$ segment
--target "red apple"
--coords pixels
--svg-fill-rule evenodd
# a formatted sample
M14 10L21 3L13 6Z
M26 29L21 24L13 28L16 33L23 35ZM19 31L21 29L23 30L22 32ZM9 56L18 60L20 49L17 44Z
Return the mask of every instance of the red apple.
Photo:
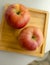
M30 50L36 50L42 43L43 39L43 35L40 29L36 27L30 26L31 27L27 27L22 30L19 36L19 40L21 45L27 49Z
M5 18L9 25L10 25L14 28L18 28L17 29L24 27L28 22L30 18L30 15L28 10L24 5L20 4L11 4L13 5L9 5L5 12Z

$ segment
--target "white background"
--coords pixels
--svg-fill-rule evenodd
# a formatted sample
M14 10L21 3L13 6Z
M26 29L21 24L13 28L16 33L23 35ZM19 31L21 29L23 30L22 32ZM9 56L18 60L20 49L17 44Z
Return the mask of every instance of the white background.
M37 59L35 57L24 55L21 54L8 52L0 51L0 65L25 65L32 61L32 60ZM42 10L45 10L49 12L50 13L50 0L0 0L0 20L1 22L2 12L4 4L11 3L21 3L28 7L34 8ZM50 51L50 19L49 19L48 22L48 29L47 34L46 47L45 51L46 53L49 49ZM49 16L49 17L50 18L50 14Z

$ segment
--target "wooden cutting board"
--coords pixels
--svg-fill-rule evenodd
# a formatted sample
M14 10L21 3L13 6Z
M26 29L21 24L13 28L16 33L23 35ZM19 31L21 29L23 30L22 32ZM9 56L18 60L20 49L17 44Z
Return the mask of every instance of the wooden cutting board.
M18 36L20 33L22 29L18 30L20 29L14 29L8 25L4 17L4 13L3 12L2 22L0 28L0 50L3 50L12 52L16 52L24 54L33 56L37 56L42 57L44 54L46 42L47 29L48 21L48 12L35 9L29 8L28 7L30 14L31 17L29 22L25 27L29 26L33 26L40 27L38 28L42 31L44 38L44 40L42 46L41 46L37 49L34 51L30 51L26 50L20 46L19 42L18 41ZM5 11L8 6L7 5L5 6L3 11L5 12Z

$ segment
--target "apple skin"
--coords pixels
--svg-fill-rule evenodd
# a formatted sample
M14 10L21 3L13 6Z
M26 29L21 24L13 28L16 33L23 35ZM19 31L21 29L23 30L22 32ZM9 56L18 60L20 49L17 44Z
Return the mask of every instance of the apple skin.
M20 45L26 49L29 50L36 50L42 43L43 39L43 35L40 29L36 27L30 26L25 28L21 31L21 32L19 36ZM36 38L31 38L34 36Z
M30 14L28 10L24 5L20 4L12 4L10 5L9 5L5 12L5 18L9 25L13 27L14 28L18 29L22 28L29 22L30 18Z

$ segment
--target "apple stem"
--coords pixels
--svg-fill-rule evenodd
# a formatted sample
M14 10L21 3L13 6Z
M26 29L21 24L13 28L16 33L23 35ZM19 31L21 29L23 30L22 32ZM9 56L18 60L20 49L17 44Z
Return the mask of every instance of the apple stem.
M36 39L35 35L34 37L33 35L32 38Z
M17 13L19 16L20 12L20 11L18 11Z

